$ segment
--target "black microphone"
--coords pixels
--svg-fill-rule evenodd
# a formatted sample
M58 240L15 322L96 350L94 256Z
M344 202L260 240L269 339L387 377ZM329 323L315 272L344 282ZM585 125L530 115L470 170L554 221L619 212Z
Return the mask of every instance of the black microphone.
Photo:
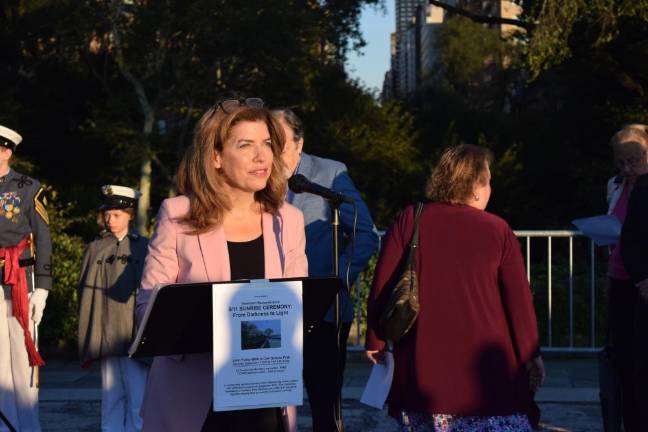
M314 194L334 203L342 203L340 202L355 203L354 199L333 190L309 181L306 177L300 174L294 174L288 181L289 188L295 193L300 193L304 192Z

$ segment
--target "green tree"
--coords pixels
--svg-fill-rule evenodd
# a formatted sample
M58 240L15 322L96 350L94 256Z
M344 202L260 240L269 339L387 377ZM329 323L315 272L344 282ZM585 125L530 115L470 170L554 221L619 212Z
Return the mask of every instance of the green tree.
M442 31L437 49L440 53L439 80L421 90L411 105L421 137L420 147L426 159L433 163L439 148L461 142L469 142L488 146L496 153L497 161L493 168L494 192L489 209L504 216L516 228L570 228L570 219L604 211L604 183L613 173L611 152L607 144L612 133L626 122L647 123L648 55L648 1L521 0L524 12L518 21L523 32L509 40L501 40L481 23L497 24L503 21L494 16L483 17L486 11L468 7L470 2L462 2L460 14L467 18L450 18ZM488 65L496 58L511 60Z
M541 71L561 63L583 48L574 46L573 42L577 40L591 48L606 44L617 38L628 20L637 21L648 21L648 3L644 0L534 0L525 4L525 16L528 21L534 20L538 22L537 27L530 36L528 62L531 71L536 75Z
M72 203L62 203L57 192L49 188L50 204L48 209L53 249L52 264L53 287L48 299L41 330L41 351L72 352L76 349L78 324L78 297L77 288L84 247L84 243L82 238L69 232L73 224L88 222L71 216L73 208Z
M306 124L305 151L310 153L343 161L348 166L349 174L367 202L377 225L386 226L394 214L402 207L421 195L423 182L422 177L423 168L416 145L417 134L414 127L414 118L396 102L378 104L374 97L356 83L350 82L346 74L339 65L331 65L313 80L314 105L301 108L301 113Z
M327 0L315 2L304 0L265 0L243 1L201 0L188 4L178 1L152 2L147 0L73 1L50 1L26 2L17 0L3 7L3 21L10 61L5 71L8 83L22 76L26 82L15 93L6 88L7 119L13 111L21 124L30 124L34 116L24 113L27 105L43 106L43 100L53 114L72 104L62 95L72 95L80 109L73 115L61 115L63 122L53 122L60 138L61 125L66 125L66 143L93 142L95 153L104 152L116 170L101 172L104 177L119 179L139 188L145 194L140 201L139 226L145 229L151 184L154 201L166 195L172 187L174 170L190 136L189 132L198 115L219 98L243 95L261 96L273 105L296 99L312 106L312 83L325 65L342 63L348 50L363 43L358 28L360 8L366 4L378 4L379 0ZM15 97L26 99L20 92L37 87L40 100L37 105L34 98L15 105ZM48 68L58 73L51 80L46 74ZM47 95L60 92L54 100Z

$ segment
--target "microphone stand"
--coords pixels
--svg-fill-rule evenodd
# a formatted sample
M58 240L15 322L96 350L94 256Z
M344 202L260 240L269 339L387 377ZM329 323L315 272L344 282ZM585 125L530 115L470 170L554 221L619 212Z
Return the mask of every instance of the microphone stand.
M337 201L329 200L329 204L331 209L332 240L333 268L333 273L339 280L339 240L340 218L340 208L341 202ZM335 295L334 312L334 317L336 332L336 340L337 354L335 363L336 379L339 379L340 372L338 359L341 348L340 345L340 299L338 290ZM334 406L334 416L337 432L344 432L342 420L341 405L341 392L342 382L340 382L339 391L336 384L336 398Z
M298 193L306 192L317 195L328 201L331 211L332 239L332 268L334 276L340 279L339 262L339 257L340 245L339 241L340 221L340 207L343 202L354 203L353 199L335 191L311 182L304 176L300 174L295 174L288 181L289 187L293 192ZM337 347L335 366L336 378L339 380L339 389L336 381L336 397L334 405L334 418L337 432L344 432L342 420L341 407L341 394L342 382L337 377L341 377L341 373L339 365L339 358L341 350L340 341L340 299L338 290L335 297L334 314L336 337L336 349Z

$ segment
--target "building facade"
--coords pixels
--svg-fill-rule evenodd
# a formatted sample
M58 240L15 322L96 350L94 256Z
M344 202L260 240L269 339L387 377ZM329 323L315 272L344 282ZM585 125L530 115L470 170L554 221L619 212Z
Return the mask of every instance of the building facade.
M391 70L385 74L385 80L383 84L383 99L395 98L400 99L406 99L415 93L418 88L434 79L438 55L436 48L439 34L444 24L450 16L446 10L437 6L430 5L427 0L395 0L396 22L396 31L391 34ZM522 12L522 8L511 0L444 0L449 5L464 8L479 14L509 18L517 18ZM499 30L504 37L519 29L511 25L498 25Z

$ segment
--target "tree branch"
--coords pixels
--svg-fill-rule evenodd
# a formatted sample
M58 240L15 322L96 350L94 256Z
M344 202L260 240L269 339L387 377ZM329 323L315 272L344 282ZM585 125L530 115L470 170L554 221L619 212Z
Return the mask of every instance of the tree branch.
M124 56L121 37L121 30L118 23L122 10L120 1L113 1L110 15L114 46L115 50L115 60L119 70L123 77L132 85L135 92L144 116L144 123L143 132L145 136L149 136L152 132L154 117L154 111L147 96L142 82L135 77L126 63Z
M161 162L157 156L157 155L153 154L151 158L152 158L152 160L160 170L165 178L171 183L173 183L173 175L165 165Z
M436 0L428 0L429 4L445 9L449 12L469 18L473 22L489 24L507 24L523 28L530 32L534 30L535 26L534 23L516 19L493 16L487 16L475 14L465 9L447 4L445 2Z

